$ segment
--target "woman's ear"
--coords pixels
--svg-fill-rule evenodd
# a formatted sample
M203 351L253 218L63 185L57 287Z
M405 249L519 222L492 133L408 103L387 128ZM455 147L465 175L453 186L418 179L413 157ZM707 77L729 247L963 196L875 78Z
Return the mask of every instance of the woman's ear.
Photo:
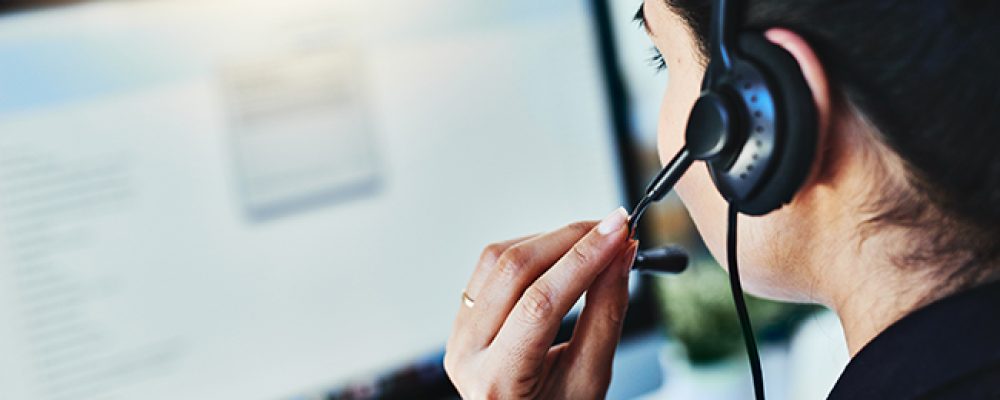
M819 146L816 153L815 168L814 175L805 183L816 182L815 178L826 176L829 171L824 170L830 160L824 159L827 154L826 150L830 148L830 131L833 106L828 78L824 69L818 57L806 40L794 32L783 28L773 28L765 31L765 37L788 52L796 60L812 93L817 110L818 134L817 142Z

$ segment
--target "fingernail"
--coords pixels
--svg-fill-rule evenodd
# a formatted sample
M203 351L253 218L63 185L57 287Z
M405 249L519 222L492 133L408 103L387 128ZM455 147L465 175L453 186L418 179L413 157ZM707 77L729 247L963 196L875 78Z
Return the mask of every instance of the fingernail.
M638 243L633 241L631 245L630 250L626 252L626 258L624 261L623 277L628 277L632 269L637 253L638 247Z
M608 235L621 229L626 223L628 216L626 210L620 207L602 220L597 227L598 232L603 235Z

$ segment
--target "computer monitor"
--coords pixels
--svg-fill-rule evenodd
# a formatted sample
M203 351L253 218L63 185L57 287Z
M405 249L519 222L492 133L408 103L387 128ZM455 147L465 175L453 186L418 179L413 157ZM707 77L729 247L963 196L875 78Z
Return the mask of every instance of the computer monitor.
M619 168L589 8L584 1L356 0L179 0L82 2L0 15L0 322L0 399L278 399L305 398L441 350L480 249L490 242L554 228L578 219L600 217L624 202Z

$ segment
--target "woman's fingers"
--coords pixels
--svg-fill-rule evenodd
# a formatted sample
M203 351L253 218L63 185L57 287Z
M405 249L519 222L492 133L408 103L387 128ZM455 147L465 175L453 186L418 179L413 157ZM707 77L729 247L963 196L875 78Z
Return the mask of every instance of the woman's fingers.
M473 301L473 308L477 302L478 294L488 279L489 274L494 268L500 256L511 247L540 235L536 234L491 244L485 247L469 281L463 290ZM484 335L476 332L482 328L480 324L474 324L469 321L475 315L473 309L462 303L452 327L452 332L446 345L447 352L453 353L452 349L456 347L463 347L471 338ZM484 308L480 305L479 309Z
M624 249L605 271L601 273L587 291L585 306L578 320L567 352L564 357L574 366L573 373L583 381L588 381L597 387L606 387L610 383L612 362L619 339L629 300L628 285L628 277L635 258L638 244L634 241Z
M469 293L475 298L475 306L471 308L463 307L459 314L453 336L457 344L481 350L489 345L519 298L526 288L573 246L583 236L596 225L596 222L581 222L520 242L507 248L497 259L495 265L489 270L484 282L475 293Z
M587 302L597 304L613 298L623 312L627 298L627 278L623 276L627 266L622 254L634 251L627 239L627 214L620 208L599 223L578 223L547 234L492 245L484 252L468 287L469 294L475 301L472 307L462 306L449 342L445 360L446 371L463 395L475 397L492 394L502 397L537 397L546 379L564 380L576 370L576 362L568 359L572 349L574 357L601 360L614 349L588 351L573 350L574 342L552 347L552 342L562 319L579 297L589 288L595 292ZM590 344L606 343L614 347L621 324L597 324L599 315L584 318L595 322L585 324L579 340L582 349L590 349ZM584 393L597 393L601 387L590 390L594 380L581 376L580 385L573 384ZM573 370L556 369L555 365L565 365L574 364ZM617 301L617 293L624 293L624 301ZM591 305L589 314L599 309ZM559 386L560 394L567 388Z
M466 388L461 384L467 381L478 382L477 376L488 376L484 369L495 365L485 358L483 351L493 339L507 315L526 287L551 265L587 232L595 226L597 222L579 222L549 233L535 236L521 241L516 240L491 245L484 251L474 277L470 281L469 295L475 300L473 307L461 306L446 347L445 366L449 376L465 397L469 395L468 390L481 391L485 388ZM489 381L478 383L488 385Z
M512 393L522 392L526 383L530 384L534 375L538 373L551 346L563 317L573 305L624 248L627 243L627 215L623 208L610 215L575 244L549 269L529 286L508 315L489 350L500 357L507 373L506 384Z
M490 273L495 267L497 261L502 254L511 247L515 245L538 236L540 234L535 234L501 242L491 244L485 247L480 256L479 260L471 277L465 289L467 293L475 299Z

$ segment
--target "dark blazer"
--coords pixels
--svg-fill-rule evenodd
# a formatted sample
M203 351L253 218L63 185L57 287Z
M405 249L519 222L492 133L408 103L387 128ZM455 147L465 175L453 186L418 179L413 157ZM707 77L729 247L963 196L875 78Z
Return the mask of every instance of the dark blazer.
M849 363L830 395L831 399L1000 399L1000 283L991 283L943 299L913 312L887 328L861 350Z

